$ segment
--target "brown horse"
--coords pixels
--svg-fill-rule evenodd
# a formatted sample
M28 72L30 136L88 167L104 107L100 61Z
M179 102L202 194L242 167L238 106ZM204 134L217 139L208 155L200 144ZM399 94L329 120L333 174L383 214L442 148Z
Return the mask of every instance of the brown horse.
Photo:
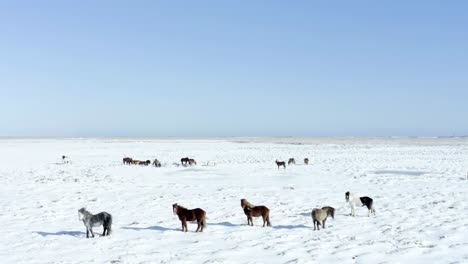
M193 159L189 159L188 163L191 167L192 166L197 164L195 160Z
M296 164L295 159L294 158L290 158L288 161L288 165L295 164Z
M206 226L206 212L203 210L199 208L189 210L184 207L179 205L176 203L172 205L174 214L178 215L182 225L182 232L187 232L188 231L187 226L187 221L194 221L196 220L198 225L196 231L194 232L199 232L197 231L203 232L203 230Z
M271 224L269 218L269 209L265 206L259 205L261 206L255 206L251 204L245 199L241 199L241 206L244 212L247 217L248 225L254 226L253 225L253 221L252 217L258 217L262 216L263 220L263 226L264 228L266 223L268 227L272 225Z
M278 166L278 170L282 165L285 169L286 167L286 163L283 161L279 161L277 160L275 161L277 166Z
M307 158L304 159L304 164L308 165L309 161L309 159Z
M125 157L124 159L123 157L123 164L127 164L128 165L132 163L133 159L129 157Z
M151 164L151 161L149 160L145 160L147 161L140 161L139 160L138 165L147 166Z

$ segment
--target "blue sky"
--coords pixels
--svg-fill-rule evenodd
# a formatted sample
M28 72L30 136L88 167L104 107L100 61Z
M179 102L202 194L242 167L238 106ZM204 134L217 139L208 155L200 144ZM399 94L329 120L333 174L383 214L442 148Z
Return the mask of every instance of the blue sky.
M437 136L468 135L468 2L463 1L52 1L1 1L0 9L0 136L327 136Z

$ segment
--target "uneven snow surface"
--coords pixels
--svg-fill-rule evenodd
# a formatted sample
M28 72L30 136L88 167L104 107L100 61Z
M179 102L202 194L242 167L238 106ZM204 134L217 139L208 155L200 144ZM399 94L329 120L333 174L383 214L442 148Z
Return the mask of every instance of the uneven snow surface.
M413 263L468 263L468 139L251 139L236 139L165 140L125 139L0 139L0 223L2 234L0 242L0 263ZM102 227L94 228L97 237L86 239L84 224L79 221L77 210L84 206L94 214L105 211L113 215L113 234L101 238ZM206 211L208 225L203 233L195 233L196 223L189 223L189 233L180 232L180 221L172 212L172 203L178 203L190 208L200 207ZM255 227L249 226L240 206L240 198L247 198L252 204L269 206L272 227L261 227L261 218L254 218ZM350 210L345 201L346 190L373 198L377 214L367 218L367 208L358 208L356 217L349 216ZM314 207L332 206L337 209L335 219L328 219L326 228L314 232L310 213ZM163 164L162 168L122 165L124 155L143 160L158 158ZM191 167L178 167L174 165L186 156L197 159L198 165ZM297 165L278 170L275 159L286 160L295 157ZM70 155L71 164L62 164L61 155ZM305 157L310 159L310 166L302 165Z

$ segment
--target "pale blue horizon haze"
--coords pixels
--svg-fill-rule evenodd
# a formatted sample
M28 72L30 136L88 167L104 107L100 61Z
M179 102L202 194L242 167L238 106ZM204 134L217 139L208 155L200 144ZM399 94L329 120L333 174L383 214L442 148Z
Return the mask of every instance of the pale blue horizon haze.
M468 136L468 2L464 1L0 1L0 136L129 137L310 136Z

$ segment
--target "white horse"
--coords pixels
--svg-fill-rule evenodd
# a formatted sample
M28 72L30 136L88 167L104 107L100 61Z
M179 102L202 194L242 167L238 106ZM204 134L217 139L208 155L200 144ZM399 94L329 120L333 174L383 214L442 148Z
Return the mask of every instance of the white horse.
M368 209L368 216L370 216L372 212L375 216L375 210L373 204L373 199L369 197L366 196L360 197L353 193L347 192L345 194L346 202L348 202L351 208L351 215L355 217L355 208L358 206L366 206Z

